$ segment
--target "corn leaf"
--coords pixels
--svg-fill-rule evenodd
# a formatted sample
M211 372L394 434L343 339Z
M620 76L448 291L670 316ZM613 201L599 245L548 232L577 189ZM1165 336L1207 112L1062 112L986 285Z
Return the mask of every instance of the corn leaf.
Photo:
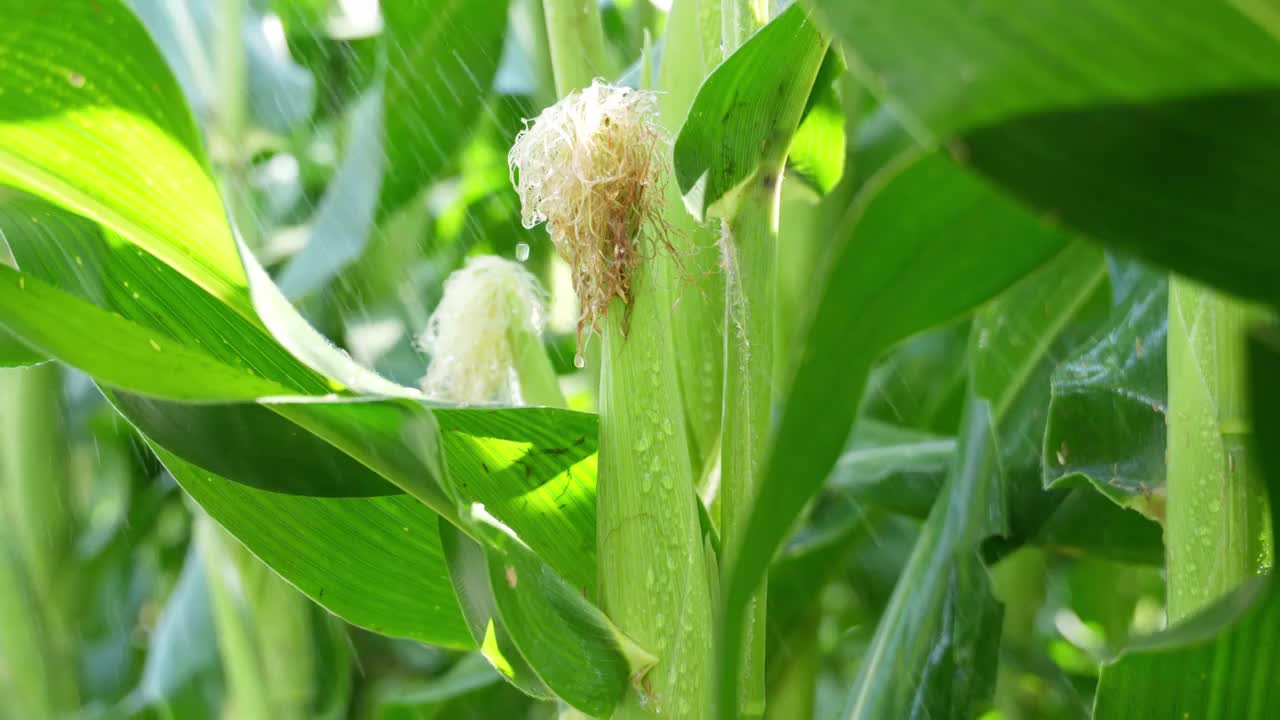
M1044 437L1042 466L1046 485L1074 486L1084 479L1118 504L1131 507L1156 520L1163 521L1166 429L1164 420L1167 380L1165 341L1167 330L1167 282L1163 274L1137 267L1121 271L1130 276L1130 285L1119 293L1111 317L1095 339L1081 347L1054 371L1048 422Z
M1001 291L1062 249L1065 237L1036 217L1009 203L987 184L939 154L911 155L890 167L865 188L848 224L839 230L827 270L826 285L815 306L770 453L736 566L731 568L724 592L726 637L733 638L749 593L798 513L819 488L838 456L852 425L873 363L891 344L915 332L953 320Z
M812 0L812 4L854 59L851 68L913 140L930 148L946 143L972 167L1027 204L1091 238L1127 250L1240 295L1273 300L1280 298L1273 280L1280 268L1273 229L1280 220L1280 189L1267 180L1280 159L1280 146L1272 131L1280 114L1280 46L1266 12L1244 3L1085 0L1068 5L1048 0L987 0L967 5L941 0L917 0L889 5L871 0ZM886 134L882 142L891 145L902 140Z
M792 5L755 35L714 70L700 88L674 146L675 176L690 212L700 219L715 205L755 175L768 142L777 142L781 124L788 116L794 124L796 108L806 106L820 74L829 41L799 5ZM831 136L815 124L802 141L813 142L813 133ZM814 168L815 175L830 181L835 171ZM832 78L824 74L825 89L829 91ZM820 109L813 122L825 117ZM726 218L734 213L722 212Z

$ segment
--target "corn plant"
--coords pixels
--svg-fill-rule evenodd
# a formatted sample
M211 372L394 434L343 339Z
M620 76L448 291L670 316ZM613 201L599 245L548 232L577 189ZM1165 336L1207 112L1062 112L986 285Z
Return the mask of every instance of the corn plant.
M1280 486L1279 188L1280 17L1263 2L959 0L384 0L370 3L303 0L0 0L0 718L126 717L937 718L1264 718L1279 712L1280 594L1271 575Z

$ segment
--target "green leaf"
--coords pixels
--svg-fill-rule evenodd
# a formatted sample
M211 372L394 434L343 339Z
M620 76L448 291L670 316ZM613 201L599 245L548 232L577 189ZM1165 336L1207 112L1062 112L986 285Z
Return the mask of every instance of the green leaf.
M725 596L726 653L730 651L747 597L800 510L821 485L840 452L855 417L872 364L890 345L916 332L951 321L1001 291L1060 250L1065 241L1059 233L998 195L991 187L938 154L906 156L867 185L855 205L849 225L837 231L837 245L832 248L825 286L817 298L760 486L735 567L730 568Z
M456 527L441 522L440 531L451 580L472 638L483 656L502 677L527 695L541 699L553 699L553 695L516 647L507 626L498 611L489 578L488 563L484 547Z
M917 143L930 147L947 144L974 169L999 183L1023 202L1094 239L1123 248L1240 295L1280 300L1273 280L1280 268L1272 230L1280 219L1280 191L1269 179L1280 155L1273 131L1280 108L1280 47L1271 24L1263 28L1250 18L1266 22L1266 11L1249 16L1227 3L1086 0L1067 5L1049 0L986 0L969 6L940 0L915 0L889 5L871 0L813 0L853 58L852 69ZM883 138L889 146L902 141L891 133Z
M437 516L416 500L404 494L362 498L301 496L258 489L206 471L153 443L151 447L180 485L219 523L276 572L317 603L351 623L384 634L455 648L474 647L447 577L448 572L437 528Z
M316 525L313 533L341 536L343 522L369 524L393 539L404 525L435 536L434 512L456 517L455 506L442 489L439 452L447 452L451 491L460 503L483 502L575 586L594 589L596 417L552 409L452 410L405 399L300 401L206 405L189 405L122 393L113 396L117 407L156 444L216 477L245 486L237 489L264 507L275 501L283 507L310 498L341 504L341 511L306 519ZM110 243L93 225L33 199L11 197L0 206L0 220L20 264L39 268L51 281L82 297L97 296L105 307L141 324L164 342L216 350L229 367L251 366L262 376L276 375L301 387L322 388L320 381L267 336L173 271L124 243ZM300 588L315 580L294 575L300 566L265 555L264 544L281 542L267 529L229 525L230 502L217 511L206 503L222 499L204 497L188 487L188 491L239 539ZM404 634L370 613L362 602L338 606L318 601L356 624L387 627L388 634ZM414 515L412 524L400 523L375 511L386 502ZM448 593L444 569L421 568L422 578ZM71 350L92 353L92 327ZM186 384L193 376L176 373L163 376ZM86 309L121 320L83 301L74 300ZM155 364L139 364L138 373L154 373ZM406 548L404 563L414 565L412 548ZM0 324L10 321L9 313L0 313ZM96 365L83 364L84 369L96 374ZM347 513L367 516L342 520ZM48 325L59 328L65 317ZM437 421L444 435L437 439Z
M0 103L0 181L54 201L100 223L168 264L247 318L253 316L244 273L190 113L181 92L144 27L119 0L79 0L34 6L24 0L0 0L0 97L25 99Z
M700 219L705 217L709 209L754 176L765 159L762 153L771 141L776 142L782 124L795 107L803 107L814 88L815 75L829 42L799 5L793 5L764 27L718 67L702 85L674 144L675 176L689 210ZM815 124L823 117L819 109ZM785 154L786 147L776 149Z
M593 598L596 591L596 468L598 441L598 416L547 408L511 408L500 411L473 409L438 409L434 412L440 427L443 449L448 461L447 483L456 497L465 502L481 502L488 513L516 531L522 541L581 593Z
M1001 611L993 596L987 572L974 549L983 537L1005 532L998 454L986 400L970 400L944 495L934 507L898 581L868 649L843 714L846 718L933 717L975 717L985 705L994 687Z
M180 344L173 344L153 331L74 298L29 275L0 265L0 324L43 353L88 371L108 385L156 396L190 401L243 400L289 392L282 385L221 363L206 353ZM91 337L100 338L95 344L84 341Z
M25 367L47 362L48 357L32 349L9 333L0 328L0 367Z
M381 8L385 19L388 61L384 108L385 119L384 146L395 150L388 155L378 212L382 216L400 207L446 168L474 125L488 96L500 61L507 22L508 0L450 0L434 3L400 1L387 3Z
M1080 329L1091 329L1098 314L1090 309L1107 294L1107 270L1101 250L1075 241L978 312L972 325L971 390L991 407L989 418L995 438L975 434L971 426L956 462L978 476L965 482L952 475L951 484L926 521L912 559L898 583L888 611L882 617L850 702L849 718L892 717L922 713L943 717L969 717L990 699L994 661L994 640L984 646L969 634L977 632L997 638L999 631L979 627L995 613L978 550L993 536L1002 536L1003 551L1035 537L1067 493L1045 493L1040 486L1039 453L1053 354ZM905 669L920 666L931 668L919 677ZM946 669L933 675L932 667L941 661ZM955 643L967 636L969 645ZM976 421L971 406L969 424Z
M851 501L870 504L886 510L922 518L927 516L941 488L956 447L955 439L897 427L874 419L864 418L858 422L845 452L840 456L827 481L827 488Z
M1249 580L1247 584L1190 619L1162 633L1138 639L1101 671L1092 717L1101 720L1136 716L1172 719L1192 717L1209 719L1268 718L1280 698L1274 679L1274 668L1280 660L1280 596L1273 576Z
M606 618L602 611L587 601L579 590L568 583L519 542L490 528L490 551L486 553L490 586L497 608L517 647L546 685L559 697L575 708L594 717L608 717L629 685L638 682L658 660L637 646Z
M846 67L839 51L829 50L818 73L804 116L791 142L787 162L787 171L818 192L824 194L834 189L843 176L846 156L846 120L842 103L837 88Z
M385 158L382 136L383 90L379 85L356 102L350 109L344 156L309 222L306 244L288 261L277 278L280 289L289 298L296 299L321 288L344 268L362 255L372 232Z
M1048 421L1044 437L1042 464L1045 484L1071 484L1081 476L1116 503L1133 508L1158 521L1163 521L1166 429L1164 419L1167 389L1165 338L1167 333L1167 281L1164 274L1134 266L1126 272L1128 284L1099 335L1074 353L1054 371Z
M48 8L33 11L26 2L0 0L0 94L34 94L31 103L5 103L0 112L0 184L9 183L100 223L109 239L128 241L210 294L209 304L223 304L254 326L269 328L277 344L309 366L326 374L328 389L348 388L398 396L408 391L359 366L329 344L296 313L249 252L234 240L183 97L142 26L118 0L74 0L58 5L59 23L47 23Z

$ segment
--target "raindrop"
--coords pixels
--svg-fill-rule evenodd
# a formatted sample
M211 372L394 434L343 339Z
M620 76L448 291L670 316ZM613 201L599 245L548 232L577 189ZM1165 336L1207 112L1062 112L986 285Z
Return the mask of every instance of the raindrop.
M530 248L528 244L520 241L515 248L515 257L517 261L524 262L528 260L530 253Z
M586 363L583 355L579 352L580 353L575 353L574 362L575 367L580 369L585 368Z

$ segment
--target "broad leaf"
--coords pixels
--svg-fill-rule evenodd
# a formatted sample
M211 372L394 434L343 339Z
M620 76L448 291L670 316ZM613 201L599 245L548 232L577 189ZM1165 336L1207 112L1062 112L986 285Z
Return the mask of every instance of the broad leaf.
M1167 281L1162 273L1135 267L1125 272L1132 276L1098 337L1078 350L1054 371L1048 423L1043 444L1043 468L1045 484L1070 483L1081 475L1116 503L1133 508L1158 521L1163 521L1166 428L1164 420L1167 379L1165 341L1167 330Z
M381 633L456 648L474 647L450 584L437 528L438 517L415 499L403 494L369 498L313 497L260 490L206 471L152 443L152 447L176 480L210 515L268 565L314 601L351 623Z
M804 107L813 89L829 41L799 5L793 5L748 40L713 72L699 90L674 146L676 179L690 211L701 220L710 209L755 175L764 159L761 153L785 131L784 142L795 127L795 108ZM816 173L829 181L834 171L824 168ZM814 133L830 134L815 127ZM775 150L786 153L786 146ZM831 77L825 79L829 90ZM775 180L766 178L766 186Z
M0 367L24 367L39 364L47 361L48 357L32 349L4 330L0 330Z
M180 90L144 27L119 0L71 0L64 2L2 0L0 10L0 96L25 100L0 104L0 183L13 185L63 205L106 226L174 268L245 317L254 317L244 275L220 200L210 177L195 125Z
M852 69L914 140L931 148L945 143L977 171L994 180L1025 203L1096 240L1124 248L1238 294L1280 301L1274 279L1280 267L1272 228L1280 221L1280 191L1269 179L1280 158L1273 130L1280 113L1280 46L1265 13L1246 14L1227 3L1085 0L1068 4L1047 0L985 0L971 5L942 0L914 0L890 5L872 0L812 0L848 51L858 58ZM887 135L890 146L902 139Z

